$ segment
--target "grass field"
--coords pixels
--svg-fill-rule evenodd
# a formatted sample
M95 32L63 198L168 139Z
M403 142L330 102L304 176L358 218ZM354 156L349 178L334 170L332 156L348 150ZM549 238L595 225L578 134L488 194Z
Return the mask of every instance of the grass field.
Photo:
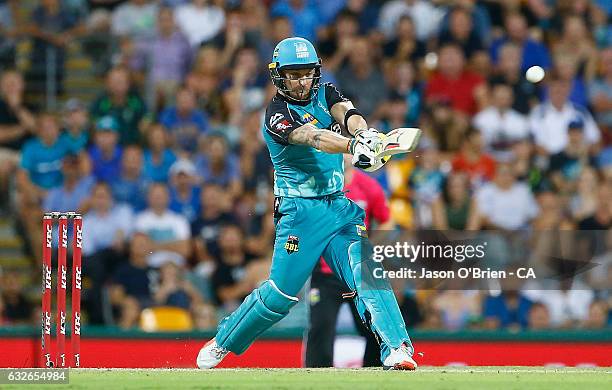
M535 367L469 367L467 368L419 368L416 372L383 371L379 369L217 369L208 371L188 370L171 370L83 369L70 371L70 384L62 386L55 385L50 388L93 389L236 389L372 389L465 390L485 389L489 390L524 389L530 390L551 389L556 390L569 389L592 390L612 388L612 369L549 368ZM7 388L22 389L28 385L0 386L3 389Z

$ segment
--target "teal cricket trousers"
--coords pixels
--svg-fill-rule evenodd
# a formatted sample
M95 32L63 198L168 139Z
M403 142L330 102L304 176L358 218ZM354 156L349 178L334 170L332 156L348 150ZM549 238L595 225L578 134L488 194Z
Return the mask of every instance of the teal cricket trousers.
M404 343L412 347L393 292L386 280L378 280L371 277L372 261L361 254L367 243L367 235L364 223L365 212L341 192L331 195L313 198L275 198L275 216L276 233L270 279L248 296L239 308L221 322L216 338L219 345L238 354L244 352L259 334L284 317L297 301L296 296L310 276L320 257L324 257L336 276L346 284L348 288L355 293L354 301L362 320L374 333L381 346L381 361L387 356L390 348L397 348Z

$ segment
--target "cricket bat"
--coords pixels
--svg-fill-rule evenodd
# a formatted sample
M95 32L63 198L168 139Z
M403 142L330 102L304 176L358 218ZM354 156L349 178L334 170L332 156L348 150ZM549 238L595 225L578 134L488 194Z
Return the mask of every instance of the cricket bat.
M398 154L411 152L415 150L418 144L422 131L418 128L397 128L384 135L382 140L383 144L380 150L375 157L386 160L385 157L389 157Z

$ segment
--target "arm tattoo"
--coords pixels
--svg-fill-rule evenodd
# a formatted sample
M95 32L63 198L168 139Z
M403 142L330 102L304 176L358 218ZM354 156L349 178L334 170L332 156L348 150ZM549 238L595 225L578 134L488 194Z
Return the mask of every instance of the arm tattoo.
M307 126L302 126L292 131L289 135L289 143L297 145L305 145L313 147L319 149L322 130L306 125Z

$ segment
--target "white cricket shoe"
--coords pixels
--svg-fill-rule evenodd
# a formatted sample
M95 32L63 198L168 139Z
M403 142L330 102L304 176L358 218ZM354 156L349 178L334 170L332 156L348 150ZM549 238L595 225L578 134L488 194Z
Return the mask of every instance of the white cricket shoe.
M390 353L384 361L383 364L383 368L386 370L415 370L417 367L417 363L413 360L412 356L408 347L405 344L396 349L392 349Z
M214 367L218 365L222 360L229 352L228 350L217 345L215 337L204 345L199 352L196 361L197 367L200 369L209 369Z

